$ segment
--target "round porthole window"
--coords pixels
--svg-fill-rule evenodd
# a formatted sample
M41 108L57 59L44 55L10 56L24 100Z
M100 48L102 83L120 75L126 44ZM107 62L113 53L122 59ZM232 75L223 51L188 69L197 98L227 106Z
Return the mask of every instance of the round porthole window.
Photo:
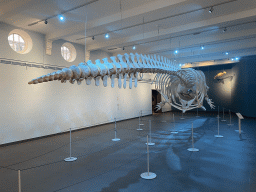
M19 29L15 29L10 32L8 36L8 41L11 48L18 53L23 54L25 54L31 51L32 47L32 40L28 34L24 31Z
M69 62L73 62L76 58L76 50L74 46L70 43L64 43L61 48L61 54L64 59Z

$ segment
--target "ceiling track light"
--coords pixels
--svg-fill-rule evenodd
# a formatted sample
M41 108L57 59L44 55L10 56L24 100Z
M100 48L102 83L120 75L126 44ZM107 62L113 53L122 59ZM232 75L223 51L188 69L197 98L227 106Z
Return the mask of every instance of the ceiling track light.
M109 39L107 38L109 38L109 34L107 32L105 35L105 38Z
M64 21L64 16L60 15L59 14L59 19L60 21Z
M123 47L123 50L125 50L125 47Z
M92 40L96 39L94 38L96 37L92 36Z
M135 50L136 48L135 44L132 49Z
M48 22L46 18L44 22L46 24L48 24Z
M212 6L209 10L209 13L212 13L214 9L213 8Z
M223 30L223 32L226 32L227 30L226 26Z
M204 50L204 46L201 46L201 49Z

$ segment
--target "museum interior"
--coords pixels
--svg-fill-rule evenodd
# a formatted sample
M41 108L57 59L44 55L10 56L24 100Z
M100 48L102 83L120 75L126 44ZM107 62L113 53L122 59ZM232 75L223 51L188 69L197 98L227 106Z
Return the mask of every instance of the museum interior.
M66 0L9 0L0 2L0 140L0 192L20 191L37 192L73 191L78 192L128 192L132 191L149 192L256 192L256 186L256 46L256 1L250 0L71 0Z

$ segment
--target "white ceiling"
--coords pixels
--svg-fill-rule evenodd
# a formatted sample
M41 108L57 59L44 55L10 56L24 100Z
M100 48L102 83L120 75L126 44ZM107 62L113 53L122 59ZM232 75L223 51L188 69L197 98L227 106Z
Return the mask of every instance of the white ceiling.
M4 22L22 28L27 29L45 34L47 39L55 40L62 39L72 42L81 44L85 44L85 24L87 16L86 31L86 50L91 51L100 49L115 54L122 54L125 52L136 52L144 54L156 54L164 56L178 63L187 63L204 61L225 59L250 55L256 55L256 0L213 0L209 1L203 0L86 0L21 0L0 0L0 22ZM56 15L64 12L68 11L63 14L65 21L61 22ZM108 32L111 38L105 39L104 34ZM214 11L209 14L209 10L212 5ZM48 19L48 25L44 24L44 19ZM174 50L178 50L178 54L174 54ZM131 49L136 44L136 50ZM201 46L204 46L205 50L201 50ZM96 40L91 40L93 35ZM80 6L87 3L89 3L85 6ZM226 32L222 31L226 28Z

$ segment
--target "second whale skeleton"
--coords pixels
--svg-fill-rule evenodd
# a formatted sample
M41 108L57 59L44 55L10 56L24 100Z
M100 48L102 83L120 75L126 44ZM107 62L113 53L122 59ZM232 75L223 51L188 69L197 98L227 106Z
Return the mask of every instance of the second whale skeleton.
M157 105L157 110L159 110L167 103L183 112L197 108L201 108L206 111L202 101L205 99L211 108L214 108L213 102L208 98L207 92L209 88L206 84L205 74L199 70L195 70L191 68L182 69L176 65L171 64L170 60L162 56L150 55L144 55L136 53L132 53L128 54L126 53L123 55L118 54L116 59L115 55L109 58L113 61L109 63L108 58L103 58L103 64L99 59L95 60L95 65L90 60L85 63L81 63L77 66L73 65L68 68L64 68L56 72L50 73L29 81L28 84L36 84L56 80L58 80L64 83L68 81L73 84L76 82L79 86L83 80L86 80L86 84L90 85L93 78L95 81L95 85L99 86L100 79L102 79L104 87L106 87L109 76L111 80L111 87L114 87L114 82L115 78L118 78L118 87L121 88L123 78L123 87L126 88L126 81L129 77L129 88L132 89L132 83L134 78L134 86L137 87L138 78L142 78L138 74L149 73L156 73L155 77L152 83L154 83L157 91L163 96L164 100Z

